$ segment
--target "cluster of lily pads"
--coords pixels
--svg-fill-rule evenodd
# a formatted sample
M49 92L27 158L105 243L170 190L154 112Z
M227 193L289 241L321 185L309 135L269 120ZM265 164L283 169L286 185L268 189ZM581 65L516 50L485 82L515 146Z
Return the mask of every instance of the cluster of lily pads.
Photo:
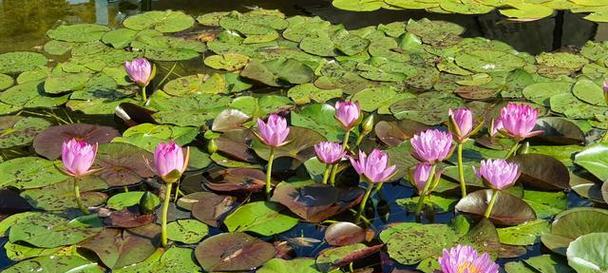
M41 47L44 52L12 52L0 54L0 188L2 212L9 216L0 223L6 257L16 262L2 272L46 271L51 272L251 272L404 272L405 268L449 273L449 252L474 253L465 244L500 261L507 273L604 272L608 266L603 251L608 242L608 164L608 144L600 140L608 124L602 81L608 77L608 43L588 42L580 51L544 53L533 56L494 40L461 37L463 27L442 21L418 20L349 30L316 17L286 17L278 11L258 9L247 13L219 12L193 17L177 11L156 11L130 16L118 30L91 24L62 25L48 32L49 42ZM456 109L469 109L477 127L454 139L459 150L430 160L412 147L425 132L460 132ZM171 193L155 169L155 148L168 141L189 149L189 161ZM91 173L78 179L80 198L74 198L74 180L62 153L62 144L71 139L98 145ZM540 116L524 138L497 132L506 126L495 124L508 100L519 101L517 105ZM482 167L486 159L507 159L521 174L513 187L489 189ZM132 60L143 57L153 62L157 76L140 81L129 72ZM314 146L327 141L341 144L340 159L329 163ZM358 117L348 127L337 112L344 100L357 106ZM418 164L433 163L433 170L418 190L422 198L411 195L422 176ZM362 157L371 155L391 171L366 169ZM290 127L286 138L272 142L273 123ZM161 218L169 220L161 243ZM359 184L361 175L378 185ZM396 189L409 189L395 192L397 201L385 198ZM484 270L493 273L498 268L488 265ZM542 244L548 251L538 254Z
M333 0L333 6L337 8L345 10L362 12L373 11L381 9L396 10L424 10L428 12L444 14L460 14L473 15L489 13L496 10L502 15L506 17L510 20L519 21L533 21L552 16L556 10L567 10L574 13L590 13L583 18L595 22L608 22L608 2L600 0Z

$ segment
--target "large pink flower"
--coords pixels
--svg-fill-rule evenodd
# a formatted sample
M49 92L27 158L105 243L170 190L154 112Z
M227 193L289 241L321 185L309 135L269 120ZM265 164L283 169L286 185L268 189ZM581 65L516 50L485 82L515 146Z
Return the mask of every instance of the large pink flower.
M147 59L143 58L137 58L129 62L130 61L125 62L125 68L128 75L133 82L140 86L147 86L152 79L153 68L151 63Z
M260 118L257 121L259 132L259 138L267 145L273 147L278 147L286 144L286 140L289 134L290 129L287 125L286 119L276 114L271 114L265 124Z
M62 161L65 169L67 173L73 176L77 177L89 174L90 173L90 169L94 162L96 156L98 145L92 145L83 140L73 138L68 141L63 143L62 148Z
M443 254L438 260L443 273L498 273L500 267L491 258L487 253L479 254L473 247L469 246L458 245L448 250L444 248Z
M470 136L473 131L473 114L471 110L467 108L459 108L454 110L450 109L449 112L450 120L450 124L454 134L457 140L461 142Z
M335 106L336 111L335 115L338 121L348 130L354 127L360 117L360 108L358 102L344 101L338 101Z
M173 141L170 141L165 143L159 143L156 148L154 154L154 161L157 174L164 179L173 171L183 172L185 168L185 160L182 148Z
M346 154L341 144L333 142L321 142L313 146L318 159L322 162L326 164L333 164L339 162Z
M496 128L505 134L519 141L531 137L542 134L542 131L532 131L536 125L538 114L538 110L527 104L511 102L501 109L500 114L495 123Z
M359 151L358 159L350 158L351 163L357 173L366 177L369 181L373 183L377 183L386 182L390 177L396 173L396 165L388 166L388 162L389 158L386 153L378 149L374 149L368 156L363 151Z
M486 160L482 160L479 167L476 171L477 176L485 180L493 189L502 190L507 188L511 186L516 182L520 175L519 166L515 163L510 163L503 159L499 159L493 160L490 159Z
M413 136L410 140L412 147L412 155L419 160L433 164L445 160L451 153L453 145L452 135L448 132L443 132L436 129L429 129Z
M432 166L430 163L426 162L419 162L415 167L411 175L411 178L413 183L416 187L420 195L423 191L430 176L431 176Z

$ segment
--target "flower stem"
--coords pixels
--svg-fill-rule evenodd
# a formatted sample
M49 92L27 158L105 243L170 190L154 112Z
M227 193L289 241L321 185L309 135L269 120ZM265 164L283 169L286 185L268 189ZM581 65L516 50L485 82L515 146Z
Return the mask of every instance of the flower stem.
M147 86L143 86L141 91L142 97L144 104L147 100L147 95L146 90Z
M463 155L463 143L459 143L458 146L457 154L458 166L459 178L461 190L461 197L465 197L467 193L466 192L466 186L464 174Z
M74 178L74 193L76 201L77 204L82 213L86 215L90 213L89 212L87 208L83 205L80 194L79 183L79 178L75 177Z
M493 190L493 194L486 210L484 214L485 218L489 218L490 217L494 206L498 196L498 190Z
M365 136L366 135L361 132L357 138L356 142L355 147L359 147L359 146L364 138Z
M266 187L265 192L266 190L267 199L270 199L270 195L272 186L271 181L272 168L275 157L275 152L274 147L271 147L270 149L270 153L268 161L266 176Z
M349 147L348 144L350 136L351 130L350 128L349 130L347 130L344 136L343 144L342 149L344 151Z
M519 144L521 143L517 142L511 147L511 148L508 153L505 157L505 159L507 159L516 154L517 150L518 150L520 145Z
M415 212L417 216L420 216L422 209L423 208L425 199L427 195L430 195L429 190L429 189L434 177L436 169L436 165L432 165L431 171L428 178L426 182L423 190L419 195L419 200L417 204L416 210Z
M166 183L166 188L163 206L162 208L161 225L162 232L161 233L161 243L163 248L166 248L168 244L167 229L167 218L171 195L172 183Z
M331 186L335 186L337 172L339 167L339 163L337 163L332 165L330 179L330 184Z
M327 184L329 178L330 170L333 169L333 165L329 164L326 164L325 169L323 174L323 178L322 182L323 184Z
M369 198L374 187L373 186L371 183L368 183L368 186L365 194L360 204L358 213L357 214L355 219L355 223L358 224L360 223L367 201Z

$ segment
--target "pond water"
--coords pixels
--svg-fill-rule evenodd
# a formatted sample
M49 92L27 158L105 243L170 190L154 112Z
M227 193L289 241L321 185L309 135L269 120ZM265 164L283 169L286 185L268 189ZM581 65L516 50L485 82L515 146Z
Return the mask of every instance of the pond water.
M465 105L486 120L486 128L464 145L469 195L483 190L484 184L471 171L482 158L510 158L506 151L515 143L507 137L488 137L490 122L504 105L503 98L529 102L546 118L537 125L547 135L530 140L531 146L513 150L526 167L525 184L509 189L512 198L502 203L524 209L529 215L516 215L517 223L511 222L509 207L496 220L505 222L476 231L472 221L455 222L458 187L455 166L457 162L455 154L438 165L445 170L436 192L440 197L427 208L421 222L441 228L449 226L465 230L458 239L483 245L493 236L488 252L502 247L521 254L497 259L500 266L560 250L544 247L534 229L531 240L507 227L538 219L548 230L554 216L572 207L605 207L608 197L607 166L595 154L608 155L608 144L586 147L600 140L607 121L600 83L608 73L608 46L594 43L581 50L588 41L604 41L608 36L607 25L588 22L580 15L562 11L549 18L525 23L506 20L495 12L478 16L436 14L422 11L381 10L369 13L355 13L334 9L329 0L157 0L153 1L61 0L0 0L0 53L19 51L46 51L55 69L41 72L34 66L16 63L27 68L0 74L11 79L8 87L0 89L1 126L0 137L18 135L0 144L0 170L20 169L4 177L12 179L10 183L1 181L2 193L41 210L60 212L69 219L81 214L71 205L43 191L67 193L64 179L56 184L26 185L31 172L10 161L24 157L28 165L44 164L45 171L59 165L44 147L49 143L56 144L60 134L46 128L52 125L72 123L72 118L81 122L110 125L101 130L115 137L100 145L108 175L91 181L87 193L128 196L126 191L163 191L148 163L134 163L149 158L153 143L175 137L193 148L194 164L179 186L183 194L197 196L170 206L170 222L195 218L216 222L234 210L233 202L258 206L266 196L247 187L259 186L269 150L249 132L253 120L238 120L231 130L212 132L210 124L220 111L230 107L247 112L250 117L263 117L272 112L286 114L299 134L277 162L274 175L284 188L302 182L319 182L324 166L314 158L308 138L318 141L328 139L340 142L345 133L323 103L345 97L360 98L368 114L377 112L376 129L361 141L360 148L368 151L377 146L387 150L400 170L401 183L385 184L369 202L364 221L368 224L369 245L388 244L388 249L355 263L355 267L373 267L374 272L407 272L421 261L423 271L435 266L430 256L412 263L389 261L401 259L398 238L391 241L378 235L399 223L420 221L411 211L417 192L406 180L408 169L416 163L407 140L416 132L435 126L447 129L447 109ZM58 46L70 46L69 51L44 46L49 40L46 32L59 26L92 23L121 29L126 18L152 10L176 10L194 16L223 11L249 12L258 8L278 10L287 16L318 16L334 25L343 25L358 36L371 35L392 46L383 49L379 42L373 50L369 43L351 55L331 47L329 51L286 37L248 43L241 40L249 36L262 40L269 38L257 33L238 36L223 26L190 24L185 33L177 31L156 32L143 28L122 47L96 38L86 41L69 41L74 33L56 31ZM251 231L263 224L243 216L253 222L229 227L274 243L288 242L296 256L313 257L332 247L323 241L327 225L335 220L353 221L354 203L326 222L308 220L300 210L303 202L290 206L279 196L276 201L290 210L270 221L296 221L291 227L275 233L273 227L264 226L262 233ZM138 55L148 49L159 71L149 87L150 103L140 103L138 89L124 74L121 57ZM359 190L356 172L347 166L337 181L346 194L328 197L312 184L290 192L292 198L310 198L317 209L328 204L318 204L333 198L331 203L346 207ZM9 253L0 250L0 270L14 264L8 256L33 257L45 254L34 243L50 243L24 232L22 241L0 237L0 244L12 247ZM196 194L213 192L224 199L213 204L209 217L194 215L193 203L208 201ZM233 70L228 59L213 70L208 57L228 53L233 46L245 62ZM87 244L78 253L95 262L106 251ZM414 20L412 30L397 24L397 34L384 24ZM224 234L229 225L217 227L208 223L208 236ZM196 242L176 241L179 251L198 249ZM477 195L474 201L463 209L480 209L484 201ZM163 55L154 43L164 37L169 41L158 48L176 53ZM22 117L44 124L35 125L16 126ZM298 63L275 63L283 53ZM499 241L498 232L511 238L513 246ZM416 234L401 234L397 227L395 233L416 243ZM447 21L457 25L428 23L421 18ZM310 95L314 90L330 93L327 98ZM485 37L502 43L456 37ZM408 31L425 38L406 40ZM367 31L360 28L380 25L387 28ZM128 117L114 115L118 104ZM293 94L303 86L305 98ZM111 272L111 262L104 260L106 272ZM130 50L138 41L143 51ZM83 128L62 131L67 136ZM84 83L66 87L64 81ZM543 60L541 52L555 52ZM130 205L142 209L139 199ZM469 232L484 238L468 238ZM421 26L432 28L430 36ZM483 54L493 54L503 63ZM94 238L107 244L109 238ZM151 128L136 127L149 122ZM559 257L560 267L568 261ZM533 85L539 89L523 92ZM32 140L40 132L40 142ZM525 271L511 271L507 273L532 273ZM276 27L280 35L286 28ZM434 33L447 35L438 39ZM424 238L433 240L431 232Z

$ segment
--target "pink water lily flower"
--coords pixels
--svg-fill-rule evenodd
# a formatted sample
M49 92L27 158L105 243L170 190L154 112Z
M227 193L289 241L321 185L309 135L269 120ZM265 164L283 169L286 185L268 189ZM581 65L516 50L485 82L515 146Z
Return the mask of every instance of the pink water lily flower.
M185 159L184 154L182 148L173 141L163 143L159 143L156 147L154 154L154 162L157 174L162 178L166 178L171 172L176 171L180 173L184 172L185 166Z
M321 142L313 146L318 159L323 163L328 164L334 164L338 162L346 155L346 151L344 151L342 145L338 143L332 142Z
M500 131L518 141L541 134L542 134L542 131L532 131L536 125L538 114L538 110L527 104L521 103L513 103L511 102L501 109L500 114L496 122L496 126L500 125Z
M351 157L349 158L353 167L358 174L366 177L369 181L373 183L377 183L386 182L390 177L396 173L396 165L388 166L389 156L384 152L378 149L374 149L368 156L363 152L359 150L358 159Z
M486 160L482 160L479 168L475 171L478 177L481 178L488 183L491 188L498 190L502 190L507 188L511 186L516 182L520 175L519 166L515 163L511 163L503 159L490 159Z
M263 120L259 119L257 121L259 132L259 139L267 145L273 147L279 147L284 145L287 143L286 140L289 134L290 129L287 125L286 119L276 114L271 114L268 119L266 123Z
M352 129L356 124L360 117L360 107L358 102L345 101L338 101L335 105L336 112L335 115L338 121L348 130Z
M410 140L412 147L412 154L416 159L433 164L445 160L451 154L453 146L453 142L451 133L441 131L437 129L429 129L427 130L415 135Z
M603 83L603 85L604 97L608 105L608 80L605 80Z
M426 162L419 162L415 167L411 175L411 178L413 183L417 189L419 194L422 194L429 178L431 176L432 166L430 163Z
M98 145L92 145L83 140L73 138L62 144L62 154L61 158L66 172L70 175L77 177L83 176L88 174L91 172L90 169L94 162L97 153Z
M473 247L465 245L458 245L450 249L443 249L443 255L438 259L442 273L499 273L499 266L491 258L488 253L479 254Z
M461 142L470 136L471 133L473 133L473 122L474 122L473 118L473 114L471 110L467 108L459 108L454 110L450 109L449 111L450 121L451 128L456 139Z
M153 75L153 67L151 63L147 59L143 58L137 58L129 62L130 61L125 62L125 68L128 75L130 79L138 85L144 87L148 85L152 79Z

